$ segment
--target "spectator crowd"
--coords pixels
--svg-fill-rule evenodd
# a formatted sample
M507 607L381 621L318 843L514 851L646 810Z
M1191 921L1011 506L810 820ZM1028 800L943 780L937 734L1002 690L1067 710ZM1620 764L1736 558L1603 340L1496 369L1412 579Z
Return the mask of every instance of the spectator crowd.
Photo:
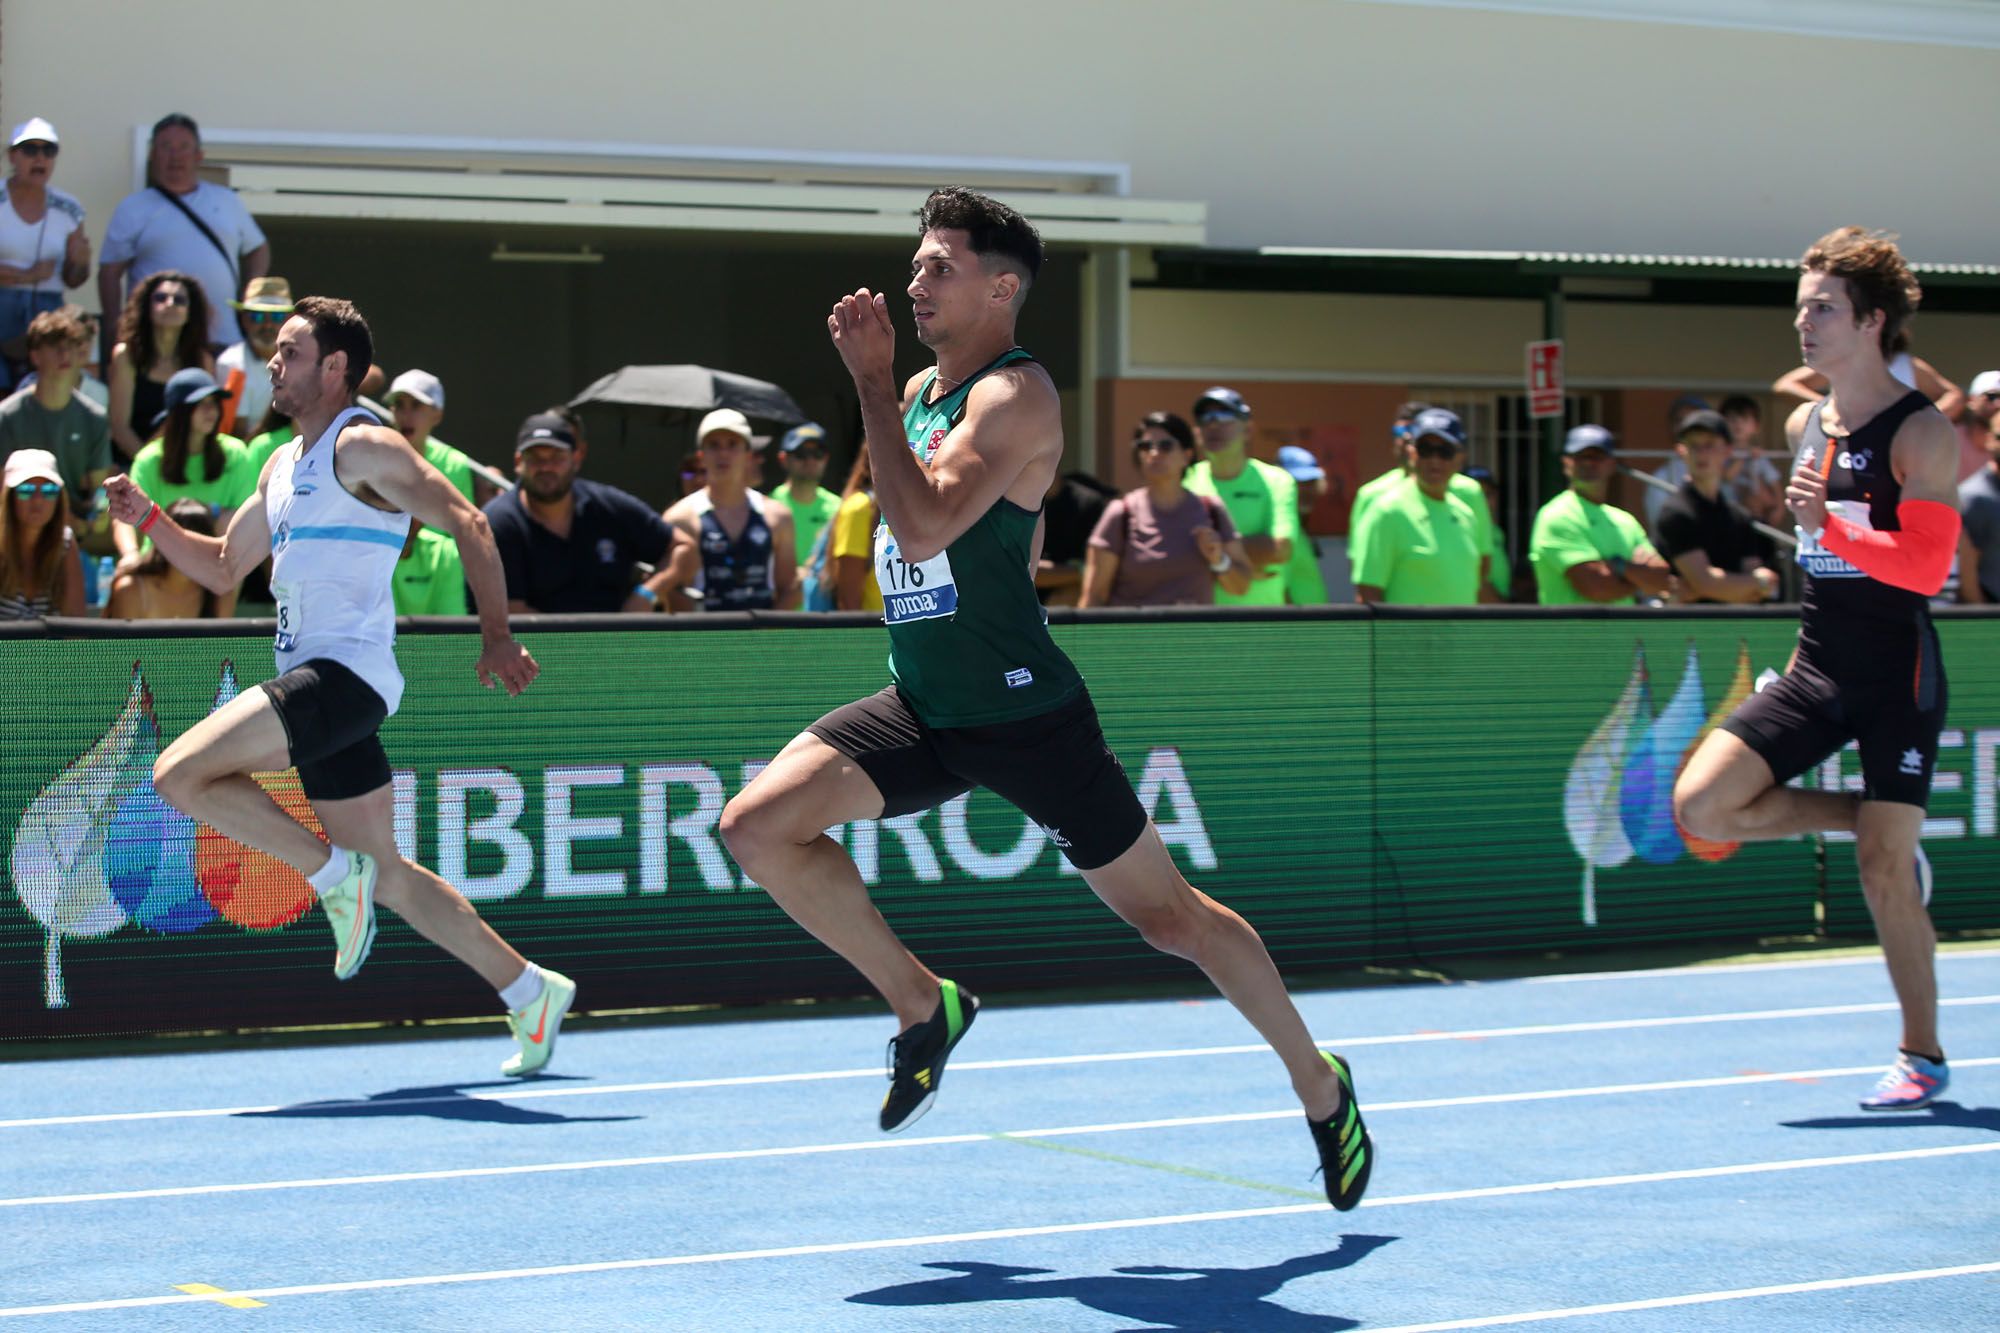
M1047 606L1304 606L1328 602L1329 573L1345 575L1358 603L1383 605L1755 603L1780 599L1786 587L1784 479L1755 397L1675 398L1659 437L1672 451L1655 473L1626 467L1614 432L1587 422L1567 431L1558 460L1566 486L1536 512L1525 545L1512 551L1497 518L1503 478L1471 461L1476 445L1458 413L1413 400L1388 423L1389 466L1354 492L1344 550L1307 529L1330 484L1324 459L1296 443L1261 446L1251 406L1235 388L1215 386L1179 413L1150 411L1131 430L1130 459L1139 484L1121 494L1086 472L1058 472L1044 498L1044 539L1033 581ZM95 253L80 203L52 183L62 146L55 126L38 116L12 127L0 223L0 619L92 614L131 619L227 616L269 602L262 573L226 596L208 592L164 561L137 530L109 521L102 482L123 470L185 528L219 533L294 430L273 405L268 365L295 298L263 232L235 192L201 178L202 143L194 120L173 113L152 127L145 184L115 206ZM561 404L526 416L517 431L510 479L443 441L447 388L428 370L371 368L361 399L488 516L503 563L510 611L525 613L881 610L871 556L877 517L865 447L834 491L826 430L808 422L771 441L733 408L708 413L666 512L585 474L589 446L579 415ZM1967 603L2000 602L2000 370L1981 371L1964 391L1904 349L1890 368L1959 425L1964 526L1953 596ZM393 583L402 615L464 615L472 608L452 537L413 522ZM1827 386L1802 366L1772 384L1775 400L1815 401ZM102 320L67 297L89 283L93 261ZM1613 503L1621 474L1639 484L1637 513Z

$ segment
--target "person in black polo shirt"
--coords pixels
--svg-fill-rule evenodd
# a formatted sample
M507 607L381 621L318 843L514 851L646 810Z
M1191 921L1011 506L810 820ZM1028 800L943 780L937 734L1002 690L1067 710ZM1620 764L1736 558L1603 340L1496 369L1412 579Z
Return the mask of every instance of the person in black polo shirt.
M1686 589L1685 601L1755 604L1776 597L1779 581L1771 566L1773 550L1768 539L1757 533L1748 514L1727 495L1722 483L1730 452L1730 432L1720 413L1702 408L1683 417L1676 430L1676 447L1688 479L1663 502L1655 522L1655 546L1681 577Z
M505 574L510 613L648 612L669 609L679 590L692 583L693 544L682 541L647 503L623 491L578 477L587 450L571 419L549 411L529 416L519 430L514 463L519 487L495 497L485 507ZM656 572L635 587L633 565L642 562L655 566Z

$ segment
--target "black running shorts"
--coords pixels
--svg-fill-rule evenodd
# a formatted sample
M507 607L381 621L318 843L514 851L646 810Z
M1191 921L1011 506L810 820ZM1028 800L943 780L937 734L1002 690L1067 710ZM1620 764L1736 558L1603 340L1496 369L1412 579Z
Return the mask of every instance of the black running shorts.
M1926 635L1922 653L1910 663L1909 673L1842 686L1803 658L1784 676L1744 702L1720 727L1743 740L1767 762L1776 781L1782 784L1817 765L1851 741L1858 741L1864 781L1863 799L1926 807L1946 712L1947 688L1933 633Z
M312 659L263 684L287 733L290 756L299 773L304 794L311 800L342 800L366 795L392 782L391 770L377 733L387 714L386 704L377 692L350 669L331 659Z
M1135 845L1148 820L1116 756L1110 751L1087 691L1047 712L999 724L934 729L923 724L894 686L835 710L809 726L807 730L861 766L884 798L883 819L930 809L978 786L987 788L1014 805L1051 835L1073 866L1088 871L1106 865Z

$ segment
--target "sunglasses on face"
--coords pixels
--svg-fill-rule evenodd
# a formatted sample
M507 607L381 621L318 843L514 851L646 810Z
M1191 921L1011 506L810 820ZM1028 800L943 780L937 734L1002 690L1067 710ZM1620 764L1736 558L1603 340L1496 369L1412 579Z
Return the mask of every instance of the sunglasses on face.
M1418 441L1414 448L1419 458L1436 459L1447 459L1455 457L1460 453L1459 447L1447 442L1426 439Z
M268 311L243 312L250 323L258 325L273 324L282 324L289 316L288 312Z
M156 291L151 298L152 304L157 305L185 306L189 304L189 297L185 292L175 291Z
M797 459L815 461L824 459L828 456L824 450L800 448L793 451L791 456Z
M1135 450L1140 453L1165 453L1177 450L1181 447L1178 441L1170 439L1141 439L1135 443Z
M15 494L23 499L42 498L53 498L59 495L63 489L60 483L44 481L40 482L24 482L14 488Z
M38 141L33 141L16 145L16 149L26 156L52 159L56 157L59 150L57 145L50 143Z

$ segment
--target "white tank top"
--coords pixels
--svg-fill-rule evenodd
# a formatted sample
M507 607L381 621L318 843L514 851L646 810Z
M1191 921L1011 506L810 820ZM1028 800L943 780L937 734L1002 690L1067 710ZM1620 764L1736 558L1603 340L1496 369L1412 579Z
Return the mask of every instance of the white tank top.
M394 657L395 617L391 580L411 525L407 513L382 511L355 498L334 474L335 442L342 428L358 419L374 425L375 418L363 409L351 408L339 415L310 447L295 441L279 448L266 484L266 511L271 530L273 561L271 583L279 618L274 650L280 674L311 659L332 659L351 669L381 696L390 715L398 709L404 682Z

